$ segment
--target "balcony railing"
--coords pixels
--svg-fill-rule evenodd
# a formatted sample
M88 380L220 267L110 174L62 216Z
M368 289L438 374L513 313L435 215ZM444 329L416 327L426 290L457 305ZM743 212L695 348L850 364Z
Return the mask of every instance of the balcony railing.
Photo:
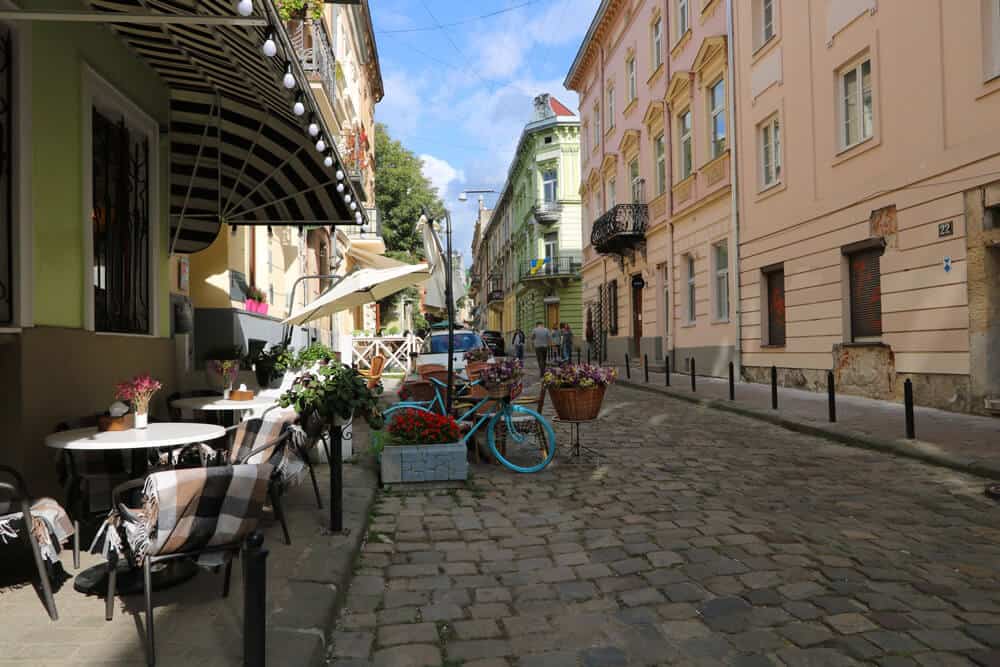
M362 232L360 227L352 225L344 226L343 229L349 238L363 240L375 240L382 237L382 227L381 220L378 209L374 208L369 208L365 210L368 217L368 223L365 227L365 231Z
M320 82L331 102L336 98L336 63L331 39L327 32L326 26L322 20L293 19L286 22L286 28L296 54L303 69L311 81Z
M502 302L504 299L504 291L501 289L493 289L489 291L487 299L487 303Z
M565 256L552 257L541 259L522 261L519 266L519 280L529 280L559 278L570 278L579 277L582 266L582 257L572 255L563 255Z
M645 242L645 235L648 225L648 207L643 203L617 204L594 222L591 237L591 244L598 253L605 254L619 254L636 248Z
M533 207L533 213L536 220L541 223L553 223L559 221L561 212L561 204L556 201L539 200Z

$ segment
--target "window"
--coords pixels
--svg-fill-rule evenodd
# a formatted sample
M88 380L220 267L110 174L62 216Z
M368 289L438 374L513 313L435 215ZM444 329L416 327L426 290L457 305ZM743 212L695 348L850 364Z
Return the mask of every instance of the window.
M663 61L662 58L662 17L657 17L651 28L651 32L652 68L654 71L659 68Z
M544 237L544 246L545 258L554 260L557 256L558 252L558 232L552 232L550 233L546 233ZM547 266L547 270L551 268Z
M614 87L612 84L607 91L607 105L606 112L608 129L614 128L615 118L615 92Z
M654 151L656 174L657 195L663 194L666 189L665 140L662 132L654 139Z
M544 170L542 175L543 181L543 190L544 202L548 204L556 203L557 199L557 190L558 186L557 171L554 169Z
M865 58L840 73L840 108L842 129L841 134L841 148L846 149L872 137L873 133L873 111L871 77L871 60Z
M724 321L729 319L729 277L728 254L728 241L723 241L713 245L714 281L715 313L716 320Z
M632 203L643 203L644 198L643 187L644 183L640 176L639 165L638 156L629 163L629 173L632 199Z
M616 187L615 179L611 178L607 183L605 194L605 198L608 210L612 209L616 204L616 195L615 191Z
M984 59L984 73L986 79L991 79L1000 75L1000 0L983 0L983 37Z
M687 311L686 316L687 322L691 323L695 322L696 316L696 305L695 301L696 297L695 274L695 258L691 255L685 256L686 268L687 296Z
M690 176L693 168L692 157L691 128L691 114L690 110L685 110L678 117L679 153L679 180L683 180Z
M775 7L774 8L775 0L754 0L753 9L754 49L759 49L773 38L775 34L775 23L774 19Z
M850 287L851 336L854 341L880 337L882 333L882 317L880 283L880 259L883 249L879 247L861 250L848 255Z
M775 185L781 180L781 149L780 126L777 115L763 124L760 129L760 161L761 185L762 189Z
M635 59L634 56L626 60L626 68L628 84L628 101L630 102L636 99L637 94L636 81L636 70Z
M786 337L785 300L784 273L783 267L765 273L766 291L767 329L766 344L774 346L784 346Z
M123 112L111 105L95 100L91 117L91 187L93 262L93 312L94 330L104 332L147 334L153 333L152 311L151 224L150 216L152 151L150 130L137 127Z
M716 83L712 84L709 88L710 126L711 138L710 136L711 155L713 159L719 157L726 149L725 83L723 79L719 79Z
M677 0L677 39L683 36L689 29L689 0Z
M617 280L612 280L606 286L608 294L609 332L612 335L617 335L618 331L618 289Z
M601 117L600 107L595 103L594 110L594 146L591 148L596 148L600 145L602 124Z

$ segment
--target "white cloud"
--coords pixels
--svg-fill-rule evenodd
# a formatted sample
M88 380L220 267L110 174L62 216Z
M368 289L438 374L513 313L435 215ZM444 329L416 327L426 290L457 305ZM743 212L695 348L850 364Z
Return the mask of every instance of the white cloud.
M463 171L455 168L445 160L436 157L428 154L422 154L418 157L423 161L423 173L437 190L439 195L443 198L447 197L449 193L449 185L456 181L460 183L465 182L465 176Z

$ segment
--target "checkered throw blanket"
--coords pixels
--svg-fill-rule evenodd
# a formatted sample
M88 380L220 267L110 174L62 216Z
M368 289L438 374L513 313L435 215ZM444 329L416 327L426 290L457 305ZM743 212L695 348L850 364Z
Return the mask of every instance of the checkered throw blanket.
M43 558L54 563L58 560L60 548L74 533L74 525L67 513L58 502L50 498L42 498L32 502L30 509L32 516L32 530ZM11 512L10 503L0 503L0 543L6 544L10 541L18 539L25 522L22 511Z
M270 464L255 464L185 469L153 473L147 478L142 493L142 507L130 511L137 519L129 519L116 509L111 512L95 538L92 552L109 555L112 550L122 557L126 556L123 538L136 565L142 564L144 557L202 550L229 545L238 546L255 529L263 507L273 469ZM214 567L227 561L232 553L214 552L199 555L198 563L206 567Z
M305 464L298 452L315 444L296 423L297 415L293 409L272 409L262 418L251 418L241 423L235 432L230 453L230 462L234 463L253 450L277 439L288 430L292 431L292 437L279 445L262 450L249 459L247 463L268 463L274 466L278 480L284 487L297 485L302 481L305 471Z

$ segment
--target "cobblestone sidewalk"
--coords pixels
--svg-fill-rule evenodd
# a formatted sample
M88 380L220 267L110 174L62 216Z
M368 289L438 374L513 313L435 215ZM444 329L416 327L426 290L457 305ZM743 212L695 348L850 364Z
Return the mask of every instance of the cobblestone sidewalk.
M542 474L518 475L498 467L478 466L467 489L380 494L373 523L334 640L331 663L340 667L500 666L733 665L1000 665L1000 508L982 495L982 479L868 450L850 448L751 419L618 386L608 393L603 419L582 433L586 443L607 453L607 464L591 467L569 465L561 457Z

